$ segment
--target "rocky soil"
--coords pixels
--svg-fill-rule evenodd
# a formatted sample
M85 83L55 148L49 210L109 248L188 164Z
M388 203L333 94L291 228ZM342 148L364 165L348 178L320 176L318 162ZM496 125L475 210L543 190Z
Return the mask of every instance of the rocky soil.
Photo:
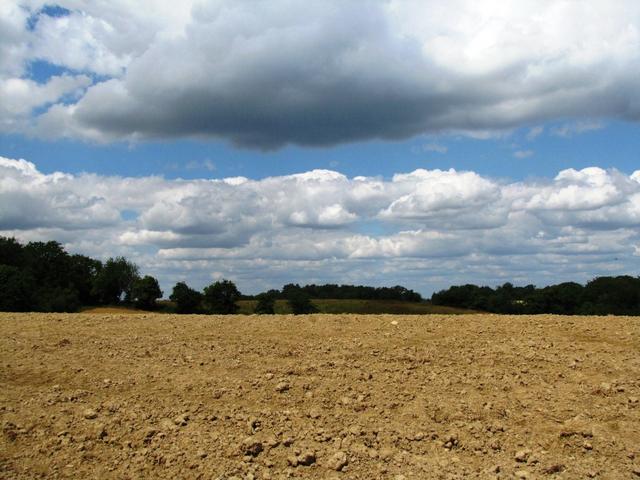
M159 478L238 479L317 478L327 479L520 478L640 478L640 318L617 317L404 316L195 316L90 314L0 314L0 479L68 478L125 479Z

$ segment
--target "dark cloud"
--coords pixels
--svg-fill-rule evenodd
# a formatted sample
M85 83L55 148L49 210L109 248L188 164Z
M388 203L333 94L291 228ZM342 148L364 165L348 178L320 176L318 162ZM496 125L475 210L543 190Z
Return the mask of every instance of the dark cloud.
M123 67L123 74L91 87L76 104L56 106L37 120L36 130L40 135L82 137L103 141L149 138L197 137L225 139L245 148L273 149L288 144L319 146L376 138L401 139L421 133L459 131L475 134L508 129L556 118L617 118L636 122L640 117L640 56L640 6L630 0L608 10L608 2L534 5L483 11L469 1L458 1L445 10L436 2L296 2L277 0L266 2L203 2L194 7L180 34L151 37L146 47L109 56L109 43L102 44L94 26L92 42L101 48L102 69ZM595 25L583 23L607 12L609 22ZM466 23L476 28L457 28ZM91 65L83 56L82 64Z

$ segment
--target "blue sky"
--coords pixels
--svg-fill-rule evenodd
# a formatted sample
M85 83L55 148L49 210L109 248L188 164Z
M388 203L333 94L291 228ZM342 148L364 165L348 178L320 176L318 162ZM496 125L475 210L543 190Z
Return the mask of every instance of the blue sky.
M421 136L402 141L386 141L374 140L324 148L306 148L291 146L267 152L235 148L222 141L177 140L133 143L95 144L81 141L36 139L14 134L0 136L0 144L4 156L32 160L44 172L62 171L71 173L92 172L107 175L135 176L160 175L170 178L190 178L240 176L257 179L275 175L285 175L319 168L335 170L350 176L358 175L391 177L394 173L411 171L418 168L471 170L486 175L520 180L530 177L553 177L558 171L568 168L580 169L595 165L631 173L640 165L640 129L637 123L610 121L598 124L598 129L574 135L568 138L552 132L572 122L551 122L543 124L544 132L532 140L526 138L533 127L520 128L500 138L478 139L455 135ZM520 159L516 152L530 152Z
M0 9L0 234L28 240L58 239L70 250L97 256L126 255L160 278L164 290L180 279L200 287L222 276L236 280L244 291L254 292L290 281L404 284L425 294L453 283L551 283L561 280L585 280L600 274L637 273L640 263L640 6L635 2L499 2L391 0L387 2L309 2L303 6L282 0L254 3L197 0L179 3L122 1L116 4L12 0Z

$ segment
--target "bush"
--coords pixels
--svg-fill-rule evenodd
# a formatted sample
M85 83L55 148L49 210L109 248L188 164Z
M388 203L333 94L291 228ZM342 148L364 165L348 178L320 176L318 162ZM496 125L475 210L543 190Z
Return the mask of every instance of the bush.
M162 297L162 292L156 279L150 276L146 276L140 279L136 279L133 284L131 292L131 296L134 303L137 308L148 310L152 310L156 308L156 300Z
M300 314L310 314L318 312L318 308L312 303L309 295L304 291L300 289L292 289L289 293L288 302L293 314L297 315Z
M132 287L138 277L138 268L134 263L130 262L123 257L109 258L96 276L92 293L99 299L101 304L115 304L119 303L123 300L128 303L131 299Z
M35 283L32 277L19 268L8 265L0 265L0 311L24 311L33 310L32 306L35 287Z
M239 307L234 303L239 300L241 295L234 283L228 280L224 280L215 282L204 289L204 303L208 311L215 314L231 314L236 313Z
M199 292L190 288L185 282L178 282L174 287L171 295L170 296L170 300L176 304L176 312L184 314L195 313L199 313L201 310L201 304L204 296Z
M254 313L259 314L275 314L275 295L268 293L262 293L256 296L258 302L254 310Z

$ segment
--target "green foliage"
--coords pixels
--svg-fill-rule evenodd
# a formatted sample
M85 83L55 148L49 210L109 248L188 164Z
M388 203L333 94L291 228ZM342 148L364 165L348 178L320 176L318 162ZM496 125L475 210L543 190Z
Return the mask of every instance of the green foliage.
M276 295L272 293L266 292L267 293L262 293L256 296L257 304L254 310L254 313L259 314L275 314L275 308Z
M392 287L375 287L356 285L344 285L330 284L318 285L314 284L302 286L295 284L288 284L283 287L282 292L279 298L288 299L290 292L301 289L314 299L332 299L393 300L414 302L418 302L422 301L422 296L418 293L399 285Z
M30 242L24 248L25 267L29 270L39 285L46 289L57 287L68 287L69 283L70 269L70 258L59 242L54 241L47 242Z
M71 288L54 287L52 288L44 288L39 291L38 294L37 310L47 312L76 312L81 306L77 291Z
M33 296L35 289L35 283L32 277L27 273L16 266L8 265L0 265L0 311L26 311L30 310L33 303Z
M287 300L291 309L292 313L296 315L301 314L308 314L317 313L318 311L317 307L311 302L311 298L307 292L300 288L297 289L293 288L288 290L287 294L288 296Z
M472 285L454 286L433 294L431 301L435 305L445 305L455 307L482 310L497 313L520 314L536 314L547 313L568 315L581 314L597 314L640 315L640 278L628 276L600 277L588 282L586 287L574 282L567 282L538 289L534 286L515 287L509 282L495 289Z
M122 301L129 303L132 297L132 290L134 282L139 278L139 271L137 266L123 257L117 257L108 259L97 275L93 286L92 293L99 301L102 304L116 304Z
M185 282L179 282L173 287L173 291L169 299L176 304L176 312L185 314L194 313L199 313L201 310L201 306L203 299L203 295L199 292L190 288Z
M136 279L133 283L131 294L131 298L137 308L148 310L152 310L156 308L156 300L162 297L162 292L159 286L157 279L148 275L144 277Z
M79 301L82 305L92 305L97 304L99 300L94 293L93 289L96 278L102 269L102 262L98 260L82 255L75 254L70 257L70 269L69 273L70 285L76 290Z
M20 267L24 265L24 261L23 246L14 238L4 237L0 237L0 265L6 265Z
M241 297L240 293L234 283L228 280L223 279L208 286L204 289L204 302L205 306L210 313L221 314L232 314L237 312L238 307L236 303Z

